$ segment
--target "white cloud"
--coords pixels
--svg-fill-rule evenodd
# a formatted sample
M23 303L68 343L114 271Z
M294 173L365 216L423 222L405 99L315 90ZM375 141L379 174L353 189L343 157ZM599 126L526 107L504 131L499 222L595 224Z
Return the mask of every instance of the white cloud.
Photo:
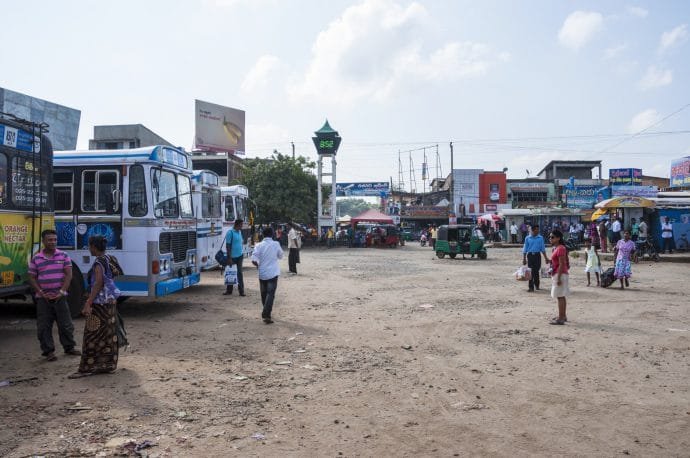
M243 93L250 93L262 90L266 88L274 74L280 70L281 62L278 57L271 55L262 55L256 62L246 75L241 85L241 89Z
M273 151L273 148L277 148L283 153L287 152L290 147L290 134L288 129L274 124L269 123L267 124L247 124L246 129L247 140L246 147L247 151L253 154L262 152L269 153ZM281 143L285 146L281 148Z
M661 120L660 114L654 109L648 109L641 112L634 116L629 124L627 129L628 133L633 134L637 133L655 124Z
M635 6L629 6L627 9L628 13L634 16L641 18L645 18L648 14L648 10L645 9L641 7Z
M615 58L619 56L624 51L627 49L627 44L621 44L621 45L609 47L610 48L605 49L604 54L604 60L610 60Z
M427 50L421 37L430 36L435 26L430 23L427 11L421 4L414 2L405 7L394 0L365 0L344 10L341 16L329 24L327 28L320 32L312 48L312 58L303 75L296 77L287 88L292 100L328 96L329 102L351 104L363 99L385 100L406 85L422 82L448 81L484 75L491 66L509 59L509 55L499 55L486 44L471 42L448 42L435 49Z
M644 76L638 83L639 89L646 90L664 86L671 84L673 80L673 75L671 70L664 70L652 65L647 68L647 72Z
M687 24L683 24L669 31L663 33L660 40L659 52L664 52L675 46L677 46L687 41L688 37L688 29Z
M603 16L597 12L575 11L568 16L564 22L558 34L559 42L566 47L577 51L589 42L603 27Z

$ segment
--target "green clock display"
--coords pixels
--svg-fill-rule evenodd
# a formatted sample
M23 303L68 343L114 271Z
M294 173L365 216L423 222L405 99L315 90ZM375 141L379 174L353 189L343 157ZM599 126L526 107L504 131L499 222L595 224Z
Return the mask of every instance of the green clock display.
M332 140L320 140L319 145L319 149L332 149L334 146L334 141Z

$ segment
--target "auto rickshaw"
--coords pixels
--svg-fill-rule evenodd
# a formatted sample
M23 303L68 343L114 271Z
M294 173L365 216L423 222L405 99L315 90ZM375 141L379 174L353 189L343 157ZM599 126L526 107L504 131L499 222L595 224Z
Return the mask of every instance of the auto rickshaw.
M373 226L368 232L368 242L367 246L382 247L397 247L400 242L399 229L394 225L390 225L381 225Z
M454 225L443 225L438 228L435 246L436 256L442 260L446 255L453 259L460 253L465 260L465 254L469 254L473 259L476 254L479 259L487 259L487 252L484 244L484 240L476 234L471 225L465 224L458 224Z

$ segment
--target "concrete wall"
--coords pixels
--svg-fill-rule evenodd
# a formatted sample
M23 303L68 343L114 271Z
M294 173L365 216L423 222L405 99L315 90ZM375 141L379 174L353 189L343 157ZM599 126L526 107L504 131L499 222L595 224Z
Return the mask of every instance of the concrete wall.
M0 111L34 122L49 124L47 137L51 140L54 150L72 150L76 148L81 112L78 110L33 97L6 89L0 87Z

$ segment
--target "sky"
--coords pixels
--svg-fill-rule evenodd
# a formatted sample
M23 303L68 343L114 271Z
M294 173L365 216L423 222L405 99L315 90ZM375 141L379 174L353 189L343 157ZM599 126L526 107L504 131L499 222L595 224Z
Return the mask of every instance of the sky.
M246 157L269 157L274 150L289 154L294 141L296 153L317 160L311 136L327 119L343 138L337 157L337 182L390 181L423 190L421 171L425 153L431 178L449 174L452 141L455 168L507 169L509 179L536 175L550 160L603 160L603 168L641 167L645 175L669 177L670 161L690 154L690 1L428 0L329 0L120 0L113 2L78 0L0 0L4 57L0 66L0 86L81 110L78 148L87 149L95 125L141 123L175 145L191 149L194 135L194 99L246 110Z

